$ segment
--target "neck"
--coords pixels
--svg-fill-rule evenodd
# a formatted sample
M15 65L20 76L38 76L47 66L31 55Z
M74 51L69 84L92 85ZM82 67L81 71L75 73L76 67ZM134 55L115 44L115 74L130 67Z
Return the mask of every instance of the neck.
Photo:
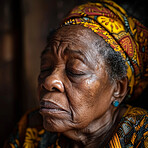
M119 109L117 109L113 111L108 110L101 118L97 119L92 122L85 128L81 130L75 130L69 131L63 134L67 137L71 139L72 146L69 147L74 147L76 148L81 147L90 148L95 147L93 148L103 145L103 142L107 140L109 136L113 133L114 128L114 124L117 119L117 117L119 113Z

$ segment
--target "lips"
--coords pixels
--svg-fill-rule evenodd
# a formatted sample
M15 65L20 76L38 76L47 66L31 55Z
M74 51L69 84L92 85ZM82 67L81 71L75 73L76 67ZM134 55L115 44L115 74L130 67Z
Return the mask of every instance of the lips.
M68 111L64 109L60 106L50 101L41 100L40 103L40 108L41 112L55 112L53 113L58 112L64 112L62 111L67 112L68 112Z

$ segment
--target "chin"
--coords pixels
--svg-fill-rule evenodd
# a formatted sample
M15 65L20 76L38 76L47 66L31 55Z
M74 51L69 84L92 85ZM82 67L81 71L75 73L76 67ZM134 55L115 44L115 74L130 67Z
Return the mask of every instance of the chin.
M43 116L43 125L44 129L50 132L58 132L62 133L67 131L68 129L69 131L69 126L64 122L60 120L56 119L49 119L48 117L48 120L45 116L45 119Z

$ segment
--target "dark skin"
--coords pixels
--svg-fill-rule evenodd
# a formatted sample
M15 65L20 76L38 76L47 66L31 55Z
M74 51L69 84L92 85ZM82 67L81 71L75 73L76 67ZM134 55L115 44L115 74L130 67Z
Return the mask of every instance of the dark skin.
M41 109L40 111L43 117L43 124L45 129L52 132L60 132L71 141L64 138L60 141L66 141L65 147L70 144L70 147L85 147L89 148L101 146L103 145L102 141L105 141L105 138L107 138L107 133L112 133L114 129L115 122L122 117L123 114L126 110L126 108L114 107L112 104L113 100L117 100L121 103L125 96L127 91L127 77L119 81L111 81L109 77L107 72L106 67L107 66L102 58L98 53L98 50L95 43L96 43L99 36L97 35L89 29L78 25L73 25L71 26L66 26L59 29L53 37L51 42L47 46L41 58L41 72L39 78L39 96Z

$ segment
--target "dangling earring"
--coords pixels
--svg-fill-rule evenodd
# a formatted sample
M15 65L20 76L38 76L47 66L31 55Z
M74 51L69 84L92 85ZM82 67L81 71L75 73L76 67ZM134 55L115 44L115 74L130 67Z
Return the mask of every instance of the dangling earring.
M113 104L116 108L117 107L119 106L119 101L115 100L114 99Z

